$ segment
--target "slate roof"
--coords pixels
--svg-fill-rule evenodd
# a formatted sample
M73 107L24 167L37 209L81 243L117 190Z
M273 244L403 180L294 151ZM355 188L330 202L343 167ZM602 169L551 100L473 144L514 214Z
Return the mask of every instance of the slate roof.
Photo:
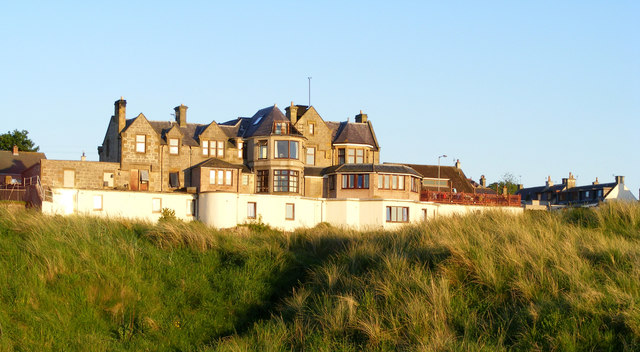
M462 170L452 166L440 166L440 179L449 179L452 184L452 188L455 188L457 192L474 193L474 188L465 175ZM438 165L403 164L416 170L422 177L429 178L438 178ZM427 187L430 188L437 189L437 187Z
M325 168L321 167L312 167L306 166L308 167L304 167L304 175L307 176L317 176L315 177L323 176L323 172Z
M339 143L348 143L369 145L378 149L379 147L373 128L370 121L362 123L354 123L346 121L338 122L327 121L326 124L332 132L332 141L334 144Z
M191 167L192 168L204 167L215 168L228 168L241 169L243 172L248 173L250 172L249 168L243 164L235 164L231 163L215 158L210 158Z
M408 174L421 177L420 173L408 166L397 164L342 164L328 167L324 169L323 174L344 173L379 173L402 174Z
M243 125L244 129L242 137L246 138L256 136L268 136L272 134L273 130L273 122L290 122L290 121L276 105L259 110L253 115L248 122ZM290 134L302 136L295 128L294 126L290 126Z
M13 151L6 151L2 150L0 153L0 174L20 174L27 169L40 162L41 159L46 159L45 154L40 152L29 152L19 151L19 154L16 156L13 155Z

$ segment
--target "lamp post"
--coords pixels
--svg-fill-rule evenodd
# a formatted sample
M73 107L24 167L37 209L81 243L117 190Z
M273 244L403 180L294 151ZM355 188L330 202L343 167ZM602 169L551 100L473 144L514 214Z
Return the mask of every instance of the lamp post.
M440 192L440 159L443 157L447 158L447 155L441 155L439 156L438 157L438 178L436 182L437 182L437 191Z

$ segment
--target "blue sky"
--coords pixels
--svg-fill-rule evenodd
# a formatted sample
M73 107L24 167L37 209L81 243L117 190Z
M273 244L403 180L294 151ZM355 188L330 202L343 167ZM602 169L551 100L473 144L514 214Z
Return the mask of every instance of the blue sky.
M102 141L115 100L124 95L129 119L142 112L151 120L170 120L175 105L188 104L188 122L206 123L250 115L268 105L307 104L307 76L312 77L311 103L326 121L346 120L363 110L374 125L380 143L382 161L436 164L438 155L449 155L441 163L451 165L459 158L466 175L477 180L483 173L491 183L508 171L527 186L541 185L549 174L556 183L573 171L578 184L588 184L598 176L601 182L613 182L613 174L626 176L627 185L637 196L640 185L640 117L640 1L559 1L281 2L149 2L22 2L5 3L0 18L1 71L0 102L3 112L1 132L24 128L50 159L78 159L84 150L90 160L97 160L97 147Z

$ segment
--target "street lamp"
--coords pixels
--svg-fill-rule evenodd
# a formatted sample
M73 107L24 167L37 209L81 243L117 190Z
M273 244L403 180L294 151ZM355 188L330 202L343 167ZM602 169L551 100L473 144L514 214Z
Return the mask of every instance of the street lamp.
M447 155L442 155L438 156L438 180L436 181L437 183L437 190L439 193L440 189L440 159L443 157L447 158Z

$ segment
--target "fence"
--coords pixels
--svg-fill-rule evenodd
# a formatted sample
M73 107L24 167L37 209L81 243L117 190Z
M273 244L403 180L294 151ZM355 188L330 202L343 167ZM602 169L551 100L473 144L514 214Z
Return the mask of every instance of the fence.
M488 206L521 206L521 200L520 195L508 195L486 194L462 193L444 192L430 191L426 190L421 192L420 197L420 201L427 201L441 203L471 205Z
M0 184L0 200L34 202L34 196L41 202L42 199L46 198L47 193L41 185L39 176L32 176L34 177L24 178L22 183L16 183ZM29 196L29 191L34 191L37 193L30 192L33 196Z

